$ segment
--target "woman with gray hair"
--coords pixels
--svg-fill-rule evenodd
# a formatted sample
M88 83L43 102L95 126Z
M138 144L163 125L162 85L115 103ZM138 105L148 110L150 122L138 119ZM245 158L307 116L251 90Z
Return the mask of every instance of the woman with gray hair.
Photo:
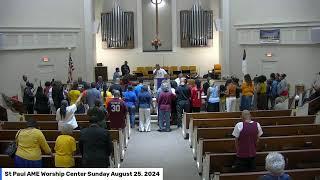
M269 173L261 177L260 180L291 180L291 178L288 174L284 173L285 166L285 162L284 158L280 153L276 152L272 152L267 155L265 165L266 170L270 172Z

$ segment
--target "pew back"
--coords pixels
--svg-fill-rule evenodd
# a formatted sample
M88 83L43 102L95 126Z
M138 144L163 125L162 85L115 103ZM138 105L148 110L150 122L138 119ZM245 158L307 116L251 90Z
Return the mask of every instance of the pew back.
M34 119L32 120L41 121L56 121L56 115L54 114L24 114L25 120ZM77 120L78 121L89 121L89 116L85 114L76 114L75 117Z
M2 129L12 130L16 130L23 129L27 127L26 122L5 122L1 121L2 125L1 124ZM58 128L58 123L55 121L39 121L37 122L39 129L44 130L57 130ZM89 126L90 125L89 121L77 121L79 127L84 128Z
M279 136L298 135L305 135L320 134L320 125L318 124L298 124L296 125L290 125L270 126L263 126L263 137ZM196 132L197 132L197 140L202 139L213 139L228 138L232 138L233 127L220 127L216 128L198 128Z
M316 116L283 116L279 117L257 117L252 119L260 123L260 125L264 126L279 125L302 124L311 124L315 123L315 120ZM243 121L239 118L225 118L223 119L193 119L193 127L234 127L238 122Z
M186 113L186 128L189 129L190 118L191 119L210 119L229 118L240 118L242 112L203 112L199 113ZM262 111L252 111L251 113L252 117L265 117L284 116L290 116L291 114L291 110L264 110Z
M13 159L12 159L6 155L2 154L0 154L0 167L12 168L14 167L14 163ZM42 158L43 167L49 168L53 168L55 167L54 160L51 156L45 155L43 155ZM75 163L75 167L81 167L81 156L77 155L75 157L74 155Z
M250 180L257 180L259 177L269 173L264 171L265 172L260 172L240 173L231 173L221 174L219 173L215 174L214 179L215 180L237 180L241 179ZM320 176L320 168L310 168L306 169L300 169L288 170L284 171L286 172L290 175L292 179L297 180L315 180L315 178Z
M308 166L311 166L307 168L312 168L319 167L320 169L320 159L315 157L320 157L320 149L308 149L304 150L297 150L279 151L284 157L286 161L286 169L299 169ZM236 154L234 153L208 154L205 156L209 156L210 160L210 173L218 172L225 173L231 172L230 171L232 166L236 160ZM259 171L263 171L265 167L265 159L269 152L258 152L255 159L256 161L257 170Z
M0 130L0 140L14 140L16 135L18 131L19 130ZM55 141L60 134L60 132L56 130L42 130L42 132L46 138L47 141ZM119 142L120 140L119 130L110 130L108 131L111 139L112 141L116 140L115 141ZM80 131L79 130L75 130L72 136L77 140L79 140L80 135Z
M260 138L258 143L257 144L257 151L272 151L302 149L315 149L319 148L320 150L320 135L300 135L296 136L291 136L269 137L262 137ZM199 143L201 144L202 148L202 154L203 156L205 152L220 153L231 153L235 152L234 139L200 139Z

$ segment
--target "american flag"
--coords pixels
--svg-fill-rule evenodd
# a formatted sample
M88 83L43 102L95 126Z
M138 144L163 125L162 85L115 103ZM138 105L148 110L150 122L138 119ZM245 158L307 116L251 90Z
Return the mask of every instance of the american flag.
M73 61L71 55L71 53L69 53L69 57L68 68L68 79L67 83L72 83L73 81L73 79L72 74L74 70Z

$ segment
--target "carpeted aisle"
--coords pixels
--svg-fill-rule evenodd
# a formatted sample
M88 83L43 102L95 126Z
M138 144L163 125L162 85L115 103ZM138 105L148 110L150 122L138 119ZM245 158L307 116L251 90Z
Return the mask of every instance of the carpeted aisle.
M164 180L200 180L201 178L198 174L195 161L193 160L192 153L191 149L188 144L188 141L184 140L181 133L181 129L173 129L170 133L165 132L161 133L155 130L158 128L153 125L152 132L148 133L144 132L139 132L135 129L132 133L123 163L122 162L122 167L127 168L164 168Z

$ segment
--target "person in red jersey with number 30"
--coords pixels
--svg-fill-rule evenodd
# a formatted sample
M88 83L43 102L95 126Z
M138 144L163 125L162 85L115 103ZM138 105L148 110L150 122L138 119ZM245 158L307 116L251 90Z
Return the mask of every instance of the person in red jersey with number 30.
M114 98L112 98L109 102L107 106L107 110L109 115L110 124L110 128L113 129L124 129L126 125L126 117L127 109L125 105L123 100L120 99L120 91L116 90L114 90Z

